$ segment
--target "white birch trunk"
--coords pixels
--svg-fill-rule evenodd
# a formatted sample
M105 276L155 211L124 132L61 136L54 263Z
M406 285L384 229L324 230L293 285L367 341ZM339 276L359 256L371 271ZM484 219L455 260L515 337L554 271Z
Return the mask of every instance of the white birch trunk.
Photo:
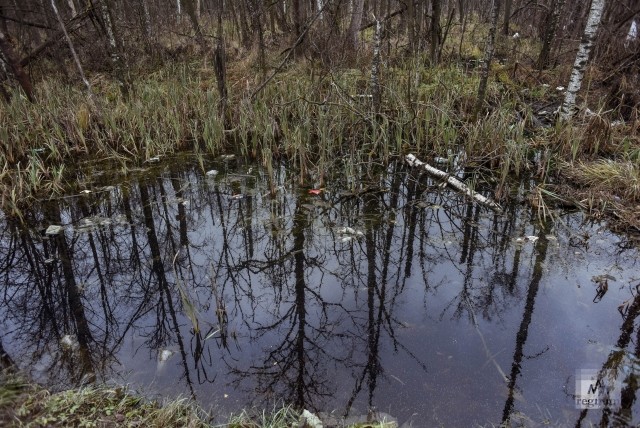
M68 45L82 81L86 88L90 99L93 100L94 96L91 86L88 80L85 75L77 54L70 37L67 31L63 21L60 15L54 0L51 0L51 5L55 15L62 30L66 41Z
M474 199L479 203L499 213L502 212L500 205L488 198L478 193L471 189L462 182L454 177L451 176L447 173L417 159L415 155L409 153L405 158L406 161L410 166L423 168L429 175L442 180L455 189Z
M324 0L316 0L317 9L320 11L324 8ZM323 20L323 15L321 12L319 18L321 20Z
M561 120L569 120L574 114L577 94L580 89L587 63L603 13L605 4L605 0L592 0L591 8L589 14L587 24L576 57L567 89L564 101L561 107L559 116Z
M116 29L106 0L100 0L100 9L105 27L110 48L110 54L116 75L119 82L122 94L126 96L129 92L129 82L126 73L126 65L116 33Z
M67 0L68 5L71 10L72 18L76 16L77 14L77 12L74 1L72 0Z

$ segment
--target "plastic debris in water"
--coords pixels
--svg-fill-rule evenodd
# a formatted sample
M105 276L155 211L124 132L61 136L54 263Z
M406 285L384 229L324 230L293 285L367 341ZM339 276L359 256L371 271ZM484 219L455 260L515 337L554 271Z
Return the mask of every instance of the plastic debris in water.
M56 235L60 233L63 229L63 227L59 225L51 225L46 229L45 234L48 235Z
M61 346L66 349L77 349L79 345L77 339L74 335L67 334L62 337L60 341Z
M307 192L310 194L315 195L319 195L322 191L322 189L311 189Z
M214 177L218 175L219 171L214 169L206 172L206 176L210 177Z
M166 362L174 353L174 351L168 349L164 349L159 353L159 357L158 358L160 362Z
M354 229L350 227L341 227L337 229L337 233L343 235L349 235L357 237L361 237L365 235L362 231Z
M152 163L156 163L160 161L160 157L159 156L155 156L150 158L145 162Z
M300 422L299 426L314 428L322 428L323 426L322 422L318 416L309 411L305 409L302 413L300 417Z

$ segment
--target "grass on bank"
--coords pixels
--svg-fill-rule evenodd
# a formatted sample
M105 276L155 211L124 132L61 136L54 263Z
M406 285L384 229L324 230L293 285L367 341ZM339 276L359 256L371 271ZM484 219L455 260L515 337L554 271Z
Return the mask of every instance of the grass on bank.
M114 427L118 426L141 427L209 427L207 415L186 399L174 400L161 406L157 403L145 401L122 388L96 387L86 387L54 393L14 375L4 375L0 391L0 421L5 426L16 426L35 427L39 426L58 427L74 426L79 427Z
M189 399L183 398L166 401L161 404L156 401L146 400L124 387L96 386L89 386L57 392L53 392L10 372L6 371L0 374L0 425L11 427L123 427L178 427L201 428L215 427L238 428L289 428L293 427L312 428L312 424L304 423L300 413L289 406L277 406L269 411L256 412L245 410L236 415L231 415L226 422L214 421L214 416L205 411ZM396 428L396 423L383 420L364 423L340 424L346 428Z

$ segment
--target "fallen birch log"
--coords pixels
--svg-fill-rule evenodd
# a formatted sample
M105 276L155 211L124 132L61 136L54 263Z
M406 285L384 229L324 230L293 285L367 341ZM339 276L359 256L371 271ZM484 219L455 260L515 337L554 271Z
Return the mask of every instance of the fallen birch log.
M442 180L455 189L471 197L481 204L488 207L496 212L501 213L502 209L499 204L488 198L483 196L471 189L461 181L451 176L447 173L417 159L415 155L409 153L405 158L406 161L410 166L423 168L429 175Z

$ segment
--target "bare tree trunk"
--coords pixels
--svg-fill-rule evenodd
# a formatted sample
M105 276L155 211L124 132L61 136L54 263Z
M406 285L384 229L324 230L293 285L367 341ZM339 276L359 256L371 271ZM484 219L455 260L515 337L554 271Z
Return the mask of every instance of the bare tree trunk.
M148 43L151 43L153 39L153 31L151 23L151 18L148 4L146 0L140 0L143 11L144 21L144 29L146 38Z
M71 14L72 18L76 16L77 14L77 12L75 4L73 0L67 0L67 3L71 11ZM57 15L60 15L58 14L60 13L56 12Z
M33 95L33 88L29 77L20 64L19 58L12 45L7 34L0 30L0 60L5 62L15 77L22 88L27 98L30 102L34 103L35 99Z
M431 0L432 9L430 27L430 36L431 42L430 49L431 65L435 66L439 63L439 58L441 39L442 34L441 33L440 19L441 11L441 0Z
M589 57L602 16L605 4L605 0L592 0L591 8L589 14L586 27L576 57L567 89L564 101L561 107L559 118L562 120L569 120L575 113L575 107L577 94L581 86L584 74Z
M508 36L510 31L510 21L511 9L513 0L505 0L505 10L503 23L502 34L506 36Z
M203 52L207 52L207 44L201 27L196 9L195 0L185 0L184 6L188 15L192 25L195 32L196 40Z
M376 28L374 38L374 45L372 65L371 78L372 94L373 108L375 113L379 113L381 108L381 89L380 80L381 52L382 24L380 20L376 19Z
M88 80L85 75L77 54L63 21L60 15L57 7L55 3L55 0L51 0L51 5L55 15L61 28L63 32L69 48L83 83L87 89L90 99L93 99L93 94L91 86Z
M542 47L537 62L537 67L539 71L545 69L549 66L550 60L551 46L556 36L560 13L564 5L564 0L551 0L549 4L547 15L544 22L545 28Z
M495 48L495 39L499 12L501 4L501 0L493 0L493 3L491 11L491 22L485 48L485 58L482 65L477 99L474 107L473 116L474 120L476 119L484 103L488 81L488 77L490 69L490 65L492 60Z
M107 0L99 0L100 12L108 40L109 49L111 58L122 95L128 97L131 89L131 85L129 80L126 62L123 56L124 52L121 41L120 41L110 9Z
M226 84L226 59L224 39L223 21L222 19L224 11L224 0L218 0L217 33L217 41L214 53L214 65L219 95L219 114L222 121L224 128L228 128L227 110L228 94Z
M301 0L292 0L293 16L294 38L295 41L292 48L293 50L293 58L295 59L301 51L305 50L304 42L306 31L308 30L306 21L307 17L305 5L305 2Z
M416 33L415 24L416 21L415 4L413 0L409 0L407 3L407 12L406 16L407 24L407 34L409 49L412 55L416 53L417 49Z
M462 24L464 20L465 16L465 0L458 0L459 23Z
M364 7L364 0L353 0L353 7L351 19L348 31L347 32L347 42L349 47L356 49L358 44L359 37L359 32L362 22Z

